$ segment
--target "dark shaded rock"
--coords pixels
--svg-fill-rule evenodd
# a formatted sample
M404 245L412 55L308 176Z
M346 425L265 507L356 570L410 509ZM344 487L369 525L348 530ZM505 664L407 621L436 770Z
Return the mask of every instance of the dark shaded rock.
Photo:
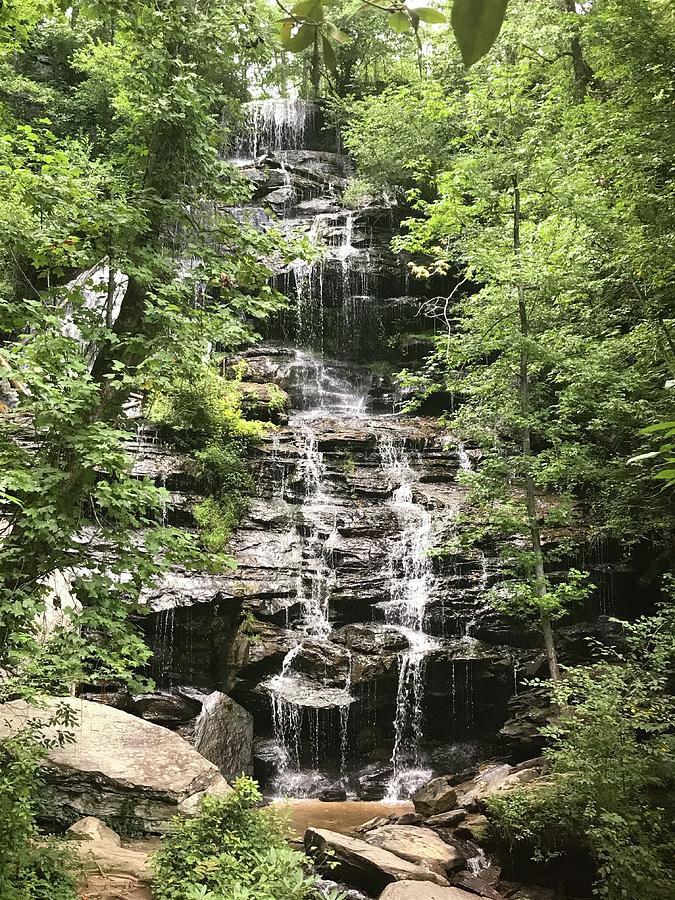
M460 872L452 876L451 883L475 895L493 900L504 900L503 896L492 886L478 875L474 875L468 872Z
M501 881L498 888L506 900L556 900L557 896L556 891L550 888L539 885L525 885L520 883L508 881Z
M536 687L520 693L509 701L508 707L509 717L499 731L500 736L512 754L519 758L538 756L545 745L545 738L540 734L540 729L551 722L556 712L551 703L549 691L544 688Z
M576 665L582 663L587 663L599 659L599 647L610 647L622 652L628 649L624 633L620 624L605 616L600 616L596 621L578 623L556 629L556 636L558 644L560 657L567 663Z
M347 798L347 794L345 788L340 785L335 785L321 791L318 796L318 800L325 802L344 802Z
M194 746L199 753L217 766L226 779L232 780L242 774L251 774L253 767L253 716L225 694L220 692L214 692L204 698L202 709L195 724Z
M81 692L78 696L87 701L100 703L134 714L139 714L132 696L127 690L113 690L100 692L86 691Z
M134 713L147 721L162 725L169 728L184 724L191 720L199 713L201 706L199 701L174 692L161 691L152 693L137 695L133 698L134 702Z
M424 824L424 817L416 813L408 813L402 816L401 816L396 819L396 824L404 826L416 826Z
M416 811L422 816L432 816L449 811L457 806L457 793L444 775L430 781L413 794L412 799Z
M456 809L428 817L424 821L425 826L433 828L451 828L455 826L465 818L467 814L465 809Z

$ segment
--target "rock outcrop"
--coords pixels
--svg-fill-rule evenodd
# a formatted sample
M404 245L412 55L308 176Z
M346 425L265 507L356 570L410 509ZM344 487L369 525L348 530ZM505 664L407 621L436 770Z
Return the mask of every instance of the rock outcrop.
M154 833L166 832L174 815L194 816L205 793L221 795L231 790L216 766L205 759L182 738L173 732L117 709L102 704L71 698L50 701L45 709L32 707L20 700L0 705L0 738L23 727L29 719L47 720L52 709L59 703L69 705L77 719L72 729L64 729L72 735L72 742L54 746L48 753L44 763L44 788L39 797L41 817L66 827L83 816L95 816L102 819L131 819L144 831Z
M305 848L314 855L320 865L324 857L338 864L335 869L336 877L376 897L389 884L396 881L432 882L438 885L448 885L447 879L426 867L412 863L386 850L373 846L365 841L322 829L309 828L305 835Z
M392 853L417 865L437 871L442 874L464 866L465 856L458 848L441 839L431 830L410 825L385 825L368 831L363 839L368 843Z
M195 723L194 738L194 747L204 757L218 767L222 775L229 781L243 774L251 774L253 762L253 716L225 694L220 692L214 692L204 698L202 709Z
M422 883L411 881L401 881L387 887L380 896L380 900L475 900L475 895L455 886L444 887L429 883Z
M86 872L96 872L114 876L128 876L143 884L152 882L153 872L149 862L149 853L122 847L119 835L95 817L86 817L69 828L65 835L73 842L72 846Z

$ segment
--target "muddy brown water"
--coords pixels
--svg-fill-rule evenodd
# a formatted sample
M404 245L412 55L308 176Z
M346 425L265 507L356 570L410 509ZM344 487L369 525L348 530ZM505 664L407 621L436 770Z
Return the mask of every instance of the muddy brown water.
M351 833L356 827L377 816L402 815L415 811L412 802L359 801L325 802L313 799L274 801L275 807L286 811L293 832L297 839L301 839L308 827L322 828L345 834Z

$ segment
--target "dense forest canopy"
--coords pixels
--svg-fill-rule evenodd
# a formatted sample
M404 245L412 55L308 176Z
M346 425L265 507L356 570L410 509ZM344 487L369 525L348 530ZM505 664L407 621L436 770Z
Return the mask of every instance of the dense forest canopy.
M562 777L540 797L498 801L491 812L503 838L541 858L579 849L593 860L596 890L609 898L672 896L673 631L672 595L675 383L675 11L665 0L600 0L584 5L546 0L425 5L309 0L296 4L202 0L93 0L66 6L40 0L5 0L0 12L0 699L68 695L93 684L147 689L150 652L137 626L142 590L174 565L217 571L234 564L226 545L254 487L243 457L268 427L244 415L236 377L223 377L222 358L257 339L265 319L290 302L273 285L272 274L285 264L321 253L308 239L270 225L262 230L236 213L256 188L233 162L250 99L290 96L316 100L355 164L343 200L354 209L384 204L403 218L392 249L405 255L411 278L441 286L429 305L424 362L397 374L412 413L431 398L446 398L437 415L453 440L471 447L479 464L461 475L470 495L458 543L496 546L508 577L490 596L495 608L540 627L556 702L568 718L550 728L552 768ZM644 596L636 596L630 618L621 655L601 657L594 669L560 669L554 625L592 591L578 551L594 539L606 540L638 568ZM38 872L63 872L60 854L42 861L33 808L40 728L0 749L0 899L73 897L73 886L38 888ZM211 493L194 511L197 530L166 524L167 491L134 472L134 440L148 421L165 430ZM259 796L244 784L231 826L252 830L253 853L267 841L249 807ZM69 601L54 627L44 625L55 594ZM313 897L313 880L295 887L269 897ZM170 855L160 863L167 897L173 897ZM289 871L300 863L278 852Z

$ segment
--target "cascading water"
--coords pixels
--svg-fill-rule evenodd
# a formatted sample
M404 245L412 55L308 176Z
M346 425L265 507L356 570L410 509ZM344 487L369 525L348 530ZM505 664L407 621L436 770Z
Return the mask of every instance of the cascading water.
M394 412L402 405L386 362L397 335L420 332L420 303L410 296L406 265L388 249L395 216L389 208L350 211L340 201L351 165L318 135L319 110L298 101L260 101L249 105L249 130L236 152L256 161L256 179L268 178L274 208L286 229L300 231L318 250L312 262L297 260L275 275L275 286L288 297L289 306L271 321L267 333L277 381L291 398L286 437L272 437L266 472L278 472L278 482L265 493L286 510L287 534L277 545L281 553L295 546L293 582L284 591L283 658L256 685L257 696L268 697L277 771L271 778L272 791L281 795L309 796L332 783L351 790L356 780L347 763L361 764L356 751L361 734L375 733L386 745L382 794L391 799L407 798L430 774L426 743L429 671L442 639L430 613L436 582L430 554L437 532L434 510L443 509L447 499L425 500L423 481L434 483L433 471L422 480L419 465L420 430L431 427ZM351 648L351 623L364 620L345 603L345 581L354 578L353 602L366 604L373 619L373 635L384 634L384 647ZM469 692L470 667L452 666L452 710ZM462 445L458 464L469 470L471 461ZM383 688L369 678L369 666L378 668Z
M393 491L390 503L401 525L400 537L390 550L388 576L391 598L383 604L385 621L399 630L408 640L408 649L401 652L394 727L394 745L391 759L393 774L388 790L390 800L411 794L417 786L430 777L430 771L420 768L423 737L423 708L425 681L425 664L428 656L438 642L425 631L425 617L433 575L429 553L432 546L431 516L424 507L414 501L413 486L415 475L403 442L395 442L389 434L380 439L379 450L383 466L400 485Z

